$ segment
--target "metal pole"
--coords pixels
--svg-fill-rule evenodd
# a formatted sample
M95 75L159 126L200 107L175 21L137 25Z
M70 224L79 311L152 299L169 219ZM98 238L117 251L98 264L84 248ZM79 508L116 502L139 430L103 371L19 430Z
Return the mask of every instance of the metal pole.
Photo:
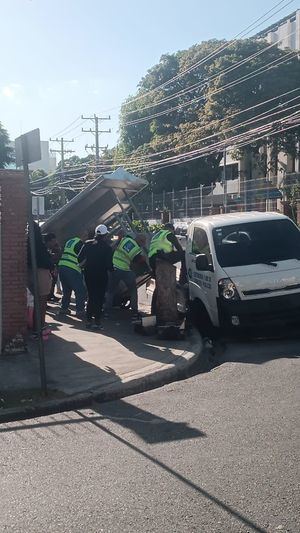
M154 194L152 190L151 196L151 200L152 214L152 218L154 221Z
M223 153L223 160L224 164L223 169L223 199L224 211L226 214L227 210L227 188L226 173L226 169L227 155L226 148L225 146Z
M34 303L35 317L35 324L38 337L38 349L40 364L40 370L41 388L45 395L47 395L47 385L44 346L42 335L41 309L39 296L38 281L38 274L37 269L34 224L32 213L32 196L30 190L30 182L28 162L28 158L27 141L25 136L21 136L22 144L23 166L27 189L28 205L28 224L29 238L31 257L31 265L33 280Z
M188 189L187 185L185 189L186 203L186 208L185 213L187 219L188 217Z
M204 185L200 184L200 215L202 218L203 214L203 186Z
M64 182L65 175L64 174L64 141L63 136L60 140L61 144L61 173L62 171L61 178L61 182ZM62 199L62 201L63 207L66 203L66 194L64 189L61 189Z
M175 216L175 192L173 188L172 190L172 220L174 220Z
M95 154L96 170L97 172L97 167L99 163L99 131L98 122L98 118L96 114L94 114L95 126Z
M0 352L2 351L2 335L3 319L2 296L2 225L2 212L0 207ZM2 188L0 185L0 206L2 205Z

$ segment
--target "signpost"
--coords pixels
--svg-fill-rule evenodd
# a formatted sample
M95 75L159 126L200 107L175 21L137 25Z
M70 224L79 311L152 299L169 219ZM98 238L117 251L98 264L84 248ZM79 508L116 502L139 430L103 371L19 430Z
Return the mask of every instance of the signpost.
M38 282L38 277L36 257L36 246L33 213L32 215L32 197L30 189L29 163L41 160L40 135L39 128L18 137L15 141L16 155L16 166L23 166L27 189L28 203L28 228L31 258L31 264L33 279L34 305L35 313L35 325L38 337L38 345L40 368L41 388L45 395L47 395L47 386L45 360L44 347L42 335L41 309L40 304Z

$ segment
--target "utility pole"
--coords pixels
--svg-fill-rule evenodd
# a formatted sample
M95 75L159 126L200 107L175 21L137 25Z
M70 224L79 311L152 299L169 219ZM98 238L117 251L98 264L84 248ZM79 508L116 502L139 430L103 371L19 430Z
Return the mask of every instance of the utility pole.
M99 162L100 155L100 151L101 147L99 145L99 135L102 133L111 133L111 129L107 130L99 130L99 122L106 120L110 120L111 118L110 116L106 117L99 117L95 114L94 113L93 117L84 117L82 114L81 119L84 120L90 120L94 121L94 129L90 128L91 129L86 130L82 128L82 132L89 133L93 133L95 136L95 145L92 147L95 148L95 155L96 169Z
M56 138L57 139L50 139L51 142L57 142L61 144L60 149L51 149L50 152L53 153L59 153L61 158L61 181L64 181L64 164L65 162L64 155L68 153L74 153L74 150L67 149L63 148L65 143L74 142L74 139L70 140L67 140L62 137L60 139ZM62 201L64 206L66 203L66 198L65 191L66 190L62 189Z

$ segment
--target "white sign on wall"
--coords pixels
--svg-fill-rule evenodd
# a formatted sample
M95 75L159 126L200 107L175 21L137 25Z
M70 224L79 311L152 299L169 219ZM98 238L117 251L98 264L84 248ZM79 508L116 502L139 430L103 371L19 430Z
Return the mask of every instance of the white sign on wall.
M45 213L45 198L42 196L33 196L32 199L32 215L35 216L43 216Z

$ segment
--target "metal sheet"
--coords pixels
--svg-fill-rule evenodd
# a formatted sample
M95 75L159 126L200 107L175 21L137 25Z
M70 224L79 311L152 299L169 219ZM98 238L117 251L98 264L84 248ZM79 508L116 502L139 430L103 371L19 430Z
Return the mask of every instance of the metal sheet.
M120 168L111 173L106 173L100 176L67 204L63 207L42 225L42 233L54 232L62 245L68 239L76 235L80 236L82 232L101 223L105 223L113 218L114 213L119 213L122 211L121 207L126 210L129 206L126 196L126 191L129 197L133 196L147 185L146 181L131 174L122 168Z

